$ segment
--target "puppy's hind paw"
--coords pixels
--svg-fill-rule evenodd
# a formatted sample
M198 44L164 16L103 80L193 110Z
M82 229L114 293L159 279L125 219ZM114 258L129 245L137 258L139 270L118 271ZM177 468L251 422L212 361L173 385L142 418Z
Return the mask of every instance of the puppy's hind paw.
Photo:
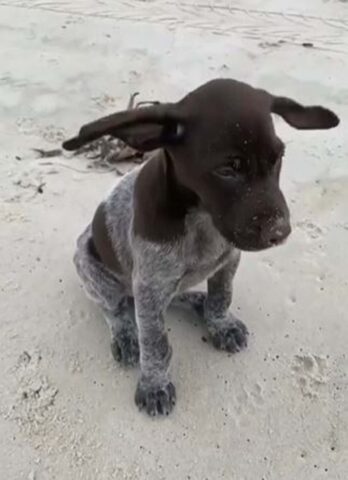
M183 308L185 309L194 311L196 315L200 317L204 317L204 307L206 299L206 293L200 292L186 292L176 296L173 300L171 305L175 307Z
M139 361L139 346L138 339L135 335L131 334L127 331L120 331L117 335L111 342L111 348L112 354L115 360L124 366L129 367L138 365Z
M247 347L249 333L247 328L241 321L236 319L232 322L218 327L211 328L210 331L212 342L215 348L226 351L232 353L236 353L242 350Z

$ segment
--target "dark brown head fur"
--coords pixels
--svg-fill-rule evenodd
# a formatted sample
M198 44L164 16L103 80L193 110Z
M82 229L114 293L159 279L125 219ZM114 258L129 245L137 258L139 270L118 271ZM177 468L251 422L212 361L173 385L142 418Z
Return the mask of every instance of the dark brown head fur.
M139 174L135 192L135 219L134 226L136 233L152 241L168 241L184 233L186 213L193 207L199 207L209 212L217 229L237 247L243 250L260 250L280 243L290 234L289 210L279 186L279 181L284 145L275 132L271 112L279 115L292 126L299 129L327 129L337 126L340 120L332 111L319 106L305 107L288 98L273 96L267 92L233 80L219 79L207 83L189 94L177 104L162 104L151 107L117 113L96 121L83 127L77 137L64 143L63 147L70 151L104 135L111 135L122 140L134 148L144 151L160 148L160 153L147 163Z

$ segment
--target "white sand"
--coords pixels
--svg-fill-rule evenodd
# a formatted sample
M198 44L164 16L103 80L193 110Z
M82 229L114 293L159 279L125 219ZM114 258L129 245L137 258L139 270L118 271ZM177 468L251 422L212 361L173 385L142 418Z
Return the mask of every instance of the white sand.
M1 305L0 342L0 480L125 480L289 480L346 479L348 475L347 307L348 239L348 149L346 120L348 111L348 3L344 1L296 0L123 0L0 0L0 217L0 299ZM292 211L293 235L285 247L262 253L245 255L236 282L234 309L253 332L248 351L230 358L200 340L205 331L174 313L169 315L170 337L174 348L173 373L178 393L177 409L170 418L155 421L137 412L132 400L138 372L121 370L112 360L107 329L98 310L84 297L71 261L76 237L88 222L99 200L115 181L115 174L86 170L86 159L53 158L48 166L34 155L30 148L57 148L61 139L75 132L82 122L124 107L130 92L140 91L142 99L174 100L206 80L218 76L232 76L309 103L321 103L337 111L343 121L338 129L325 132L296 132L277 119L277 129L289 146L281 180ZM314 42L314 48L303 48L302 42ZM36 193L42 183L43 194Z

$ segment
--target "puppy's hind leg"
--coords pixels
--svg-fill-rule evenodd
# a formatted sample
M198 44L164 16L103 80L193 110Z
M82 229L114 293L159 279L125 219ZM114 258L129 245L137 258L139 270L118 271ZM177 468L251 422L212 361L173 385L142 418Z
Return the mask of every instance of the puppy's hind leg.
M135 319L134 299L126 295L120 303L118 309L115 311L108 311L104 310L104 316L111 332L111 348L112 354L115 360L125 366L136 366L139 362L139 350L138 331Z
M98 257L91 239L91 232L89 226L84 233L80 236L77 243L77 248L74 257L74 263L87 295L96 303L101 307L106 321L109 327L111 335L111 349L113 356L117 361L126 366L133 366L139 363L139 353L138 332L135 319L134 302L132 298L127 295L124 287L113 272L106 268Z

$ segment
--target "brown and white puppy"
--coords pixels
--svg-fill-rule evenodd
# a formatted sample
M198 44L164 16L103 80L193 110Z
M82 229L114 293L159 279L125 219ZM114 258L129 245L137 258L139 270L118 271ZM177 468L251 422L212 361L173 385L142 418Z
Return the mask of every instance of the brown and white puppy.
M205 319L214 347L235 353L247 345L248 329L229 312L232 296L232 280L238 265L241 251L257 251L281 244L290 234L289 210L279 186L279 181L284 145L275 133L271 112L279 115L289 124L298 129L329 129L339 124L338 116L322 106L305 107L288 98L273 96L267 92L230 79L218 79L210 82L192 92L177 103L164 104L117 113L85 125L76 137L62 144L65 149L74 150L104 135L110 135L141 151L158 150L144 166L134 170L123 178L97 210L94 219L79 238L75 259L76 267L88 293L102 308L111 330L113 356L125 364L136 364L140 358L141 375L136 392L136 404L151 415L169 414L175 402L175 389L168 376L171 352L164 324L164 312L170 304L189 305ZM207 294L185 291L207 279Z

